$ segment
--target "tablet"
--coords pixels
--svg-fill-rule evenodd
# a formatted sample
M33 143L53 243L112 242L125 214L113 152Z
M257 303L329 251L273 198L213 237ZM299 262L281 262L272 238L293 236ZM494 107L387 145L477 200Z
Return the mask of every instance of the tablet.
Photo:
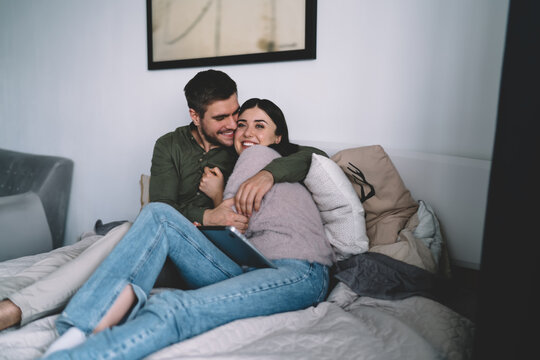
M276 266L251 244L247 238L237 229L233 226L200 226L199 228L202 233L218 247L221 251L238 264L242 266L264 268L276 268Z

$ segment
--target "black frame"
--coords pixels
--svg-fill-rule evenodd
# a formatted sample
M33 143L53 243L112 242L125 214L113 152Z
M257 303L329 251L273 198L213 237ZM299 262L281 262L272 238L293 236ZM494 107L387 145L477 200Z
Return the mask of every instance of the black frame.
M147 14L147 34L148 70L153 70L194 67L200 67L218 65L225 65L255 63L276 62L282 61L299 60L316 59L316 28L317 6L317 0L306 0L305 27L305 48L301 50L278 51L274 52L247 54L226 56L199 58L175 60L163 61L154 61L153 52L152 25L152 0L146 0Z

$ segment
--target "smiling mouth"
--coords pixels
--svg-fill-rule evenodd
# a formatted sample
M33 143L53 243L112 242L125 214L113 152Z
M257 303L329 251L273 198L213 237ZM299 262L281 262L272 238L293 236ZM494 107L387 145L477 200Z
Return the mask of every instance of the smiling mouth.
M241 143L243 148L247 148L252 146L257 144L255 144L255 143L247 141Z
M219 134L224 136L227 137L233 137L234 135L234 130L222 130L224 131L220 131Z

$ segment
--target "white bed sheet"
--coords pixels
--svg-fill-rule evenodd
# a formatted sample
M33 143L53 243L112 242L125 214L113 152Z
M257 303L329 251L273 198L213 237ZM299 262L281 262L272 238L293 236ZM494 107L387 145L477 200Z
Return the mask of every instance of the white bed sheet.
M472 322L437 302L421 297L413 297L397 301L381 300L365 297L360 297L343 307L330 301L303 310L235 321L188 340L168 347L145 358L151 360L178 359L209 359L214 360L237 359L447 359L459 360L471 358L474 329ZM0 359L34 359L40 356L57 335L54 329L54 315L33 322L19 329L12 329L0 333Z
M391 301L358 296L341 282L332 292L327 301L304 310L235 321L183 342L172 345L146 358L153 360L164 359L326 359L455 359L471 359L474 328L473 323L445 306L423 297L411 297L403 300ZM19 328L14 327L0 332L0 359L35 359L41 356L58 335L55 330L54 321L58 315L53 315L32 322ZM16 275L21 275L30 265L55 266L42 255L34 255L0 263L0 289L0 294L12 288L9 281L20 282ZM76 245L55 250L55 255L71 256L96 239L90 238Z

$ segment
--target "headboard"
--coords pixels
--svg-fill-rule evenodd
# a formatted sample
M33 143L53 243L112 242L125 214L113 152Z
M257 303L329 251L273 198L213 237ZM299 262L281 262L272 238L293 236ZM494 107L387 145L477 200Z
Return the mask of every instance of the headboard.
M475 269L480 269L481 253L491 161L446 155L389 149L385 148L387 152L413 197L417 200L423 200L432 206L440 222L442 233L447 242L451 260L454 265ZM299 141L293 141L299 144L313 146L325 151L330 156L341 150L362 145L340 144L328 142Z

